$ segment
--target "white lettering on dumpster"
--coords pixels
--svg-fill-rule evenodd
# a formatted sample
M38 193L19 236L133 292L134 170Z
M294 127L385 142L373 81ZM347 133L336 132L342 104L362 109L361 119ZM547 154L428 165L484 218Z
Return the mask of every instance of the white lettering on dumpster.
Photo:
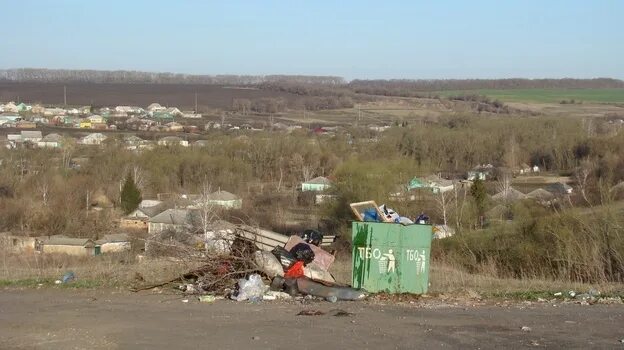
M377 248L365 247L358 247L358 254L361 260L376 259L378 265L380 274L396 273L396 258L392 249L388 249L387 251L383 251ZM404 261L407 263L414 263L416 266L416 274L425 273L427 268L427 258L425 249L405 249L405 257Z
M420 250L406 250L406 261L414 261L416 264L416 274L425 273L426 269L426 253L424 249Z

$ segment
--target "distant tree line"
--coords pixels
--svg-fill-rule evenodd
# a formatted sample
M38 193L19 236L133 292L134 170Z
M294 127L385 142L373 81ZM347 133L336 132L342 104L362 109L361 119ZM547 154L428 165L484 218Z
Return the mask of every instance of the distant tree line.
M513 79L458 79L436 80L353 80L348 85L349 88L358 93L364 93L380 95L388 95L411 96L420 94L426 96L426 91L461 90L484 89L557 88L624 88L624 81L610 78L580 79L573 79L569 78L559 79L527 79L515 78Z
M267 82L285 82L301 84L315 84L338 85L345 84L344 78L332 76L273 75L198 75L133 71L75 70L50 69L20 68L0 70L0 81L56 83L71 82L98 83L143 83L166 84L196 84L219 85L256 85Z

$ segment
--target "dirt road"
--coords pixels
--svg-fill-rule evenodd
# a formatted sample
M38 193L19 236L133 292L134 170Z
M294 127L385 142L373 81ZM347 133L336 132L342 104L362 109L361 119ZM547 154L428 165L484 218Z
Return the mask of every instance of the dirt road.
M47 288L43 289L0 289L0 349L292 349L427 349L547 348L624 348L620 342L624 337L624 305L595 305L589 306L562 304L555 306L543 304L478 305L446 303L433 299L402 304L359 302L341 303L314 302L303 306L300 302L267 302L255 304L218 301L213 304L202 304L192 298L184 304L179 296L159 294L131 294L127 292L79 290ZM320 310L327 314L316 316L297 316L301 310ZM339 309L355 315L335 316ZM527 332L522 330L522 326L531 327Z

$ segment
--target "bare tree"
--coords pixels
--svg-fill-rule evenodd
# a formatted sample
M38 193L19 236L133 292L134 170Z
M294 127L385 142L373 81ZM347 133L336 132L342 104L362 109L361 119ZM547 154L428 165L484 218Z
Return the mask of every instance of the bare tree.
M448 225L448 221L449 211L452 204L456 199L455 194L457 193L453 190L449 191L439 192L435 195L435 198L438 210L443 219L443 223L446 227Z
M587 195L588 179L593 170L595 166L591 161L583 161L580 166L576 169L575 174L575 179L583 200L591 207L592 205Z
M38 189L42 197L42 201L44 206L47 206L48 200L49 189L49 185L48 181L44 176L40 182L39 181Z

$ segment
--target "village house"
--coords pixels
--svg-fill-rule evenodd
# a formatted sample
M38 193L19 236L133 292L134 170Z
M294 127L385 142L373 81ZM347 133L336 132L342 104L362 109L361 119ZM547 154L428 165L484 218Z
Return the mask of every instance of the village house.
M527 193L526 197L531 199L543 205L548 205L552 204L553 200L555 199L555 195L552 193L541 188L539 188Z
M149 235L156 234L168 231L183 232L187 231L192 228L194 221L194 215L191 210L185 209L168 209L149 219L148 230Z
M545 187L545 189L555 195L565 195L570 194L573 192L573 188L567 184L561 182L557 182L549 185Z
M317 191L315 192L323 191L331 187L331 181L327 178L322 176L318 176L318 177L312 179L308 181L303 182L301 185L301 190L302 192L311 191Z
M478 180L485 181L490 177L494 169L494 166L490 164L484 164L486 165L481 165L475 166L472 170L468 171L467 176L467 180L472 181Z
M240 209L242 206L242 199L236 195L226 191L223 191L219 189L219 190L212 193L208 196L208 204L212 205L219 206L230 209Z
M100 246L96 244L93 240L85 238L71 238L60 235L55 236L44 237L40 239L41 241L41 252L45 254L64 254L76 256L94 256L100 254Z
M183 131L184 127L180 124L175 122L170 122L165 125L168 130L169 131L176 132Z
M14 149L22 145L23 141L22 140L22 135L20 134L7 134L7 148Z
M154 112L162 111L166 110L166 108L157 103L152 103L147 107L147 111L151 113Z
M173 116L181 116L184 114L177 108L173 107L169 107L164 110L164 112L169 114Z
M31 111L32 107L32 106L24 104L26 103L21 103L16 106L17 110L17 112L22 112Z
M42 138L42 132L40 131L21 131L21 134L22 142L29 142L35 144L37 144Z
M63 139L61 135L55 133L51 133L42 138L41 140L37 142L38 147L43 148L57 148L61 147L62 139Z
M200 119L202 118L202 114L196 113L193 111L186 111L182 112L182 118L196 119Z
M160 122L170 121L174 120L174 115L171 114L164 111L156 111L152 113L151 112L151 117L156 120Z
M79 123L79 127L85 129L90 129L92 127L92 123L91 122L88 118L83 118L85 119L81 119Z
M0 233L0 249L1 249L7 252L16 253L34 253L39 250L40 241L36 237L19 236L13 235L7 232L2 232L4 233Z
M142 108L137 106L116 106L115 109L116 112L130 114L141 114L145 112L146 111Z
M513 202L525 199L527 198L527 195L511 187L507 188L509 189L504 189L504 190L492 196L492 200L496 201Z
M93 124L99 124L104 123L107 121L102 116L98 115L93 115L86 118Z
M141 206L120 220L120 227L128 229L143 230L148 230L148 223L150 219L161 213L167 209L161 204L150 206Z
M114 234L105 235L103 238L96 241L96 246L100 246L100 253L104 254L109 253L115 253L127 251L131 250L131 243L128 235L124 233Z
M61 108L45 108L44 112L43 113L44 116L49 117L60 115L64 115L66 114L66 110Z
M3 112L16 113L18 113L19 112L17 106L14 102L11 101L3 106Z
M210 145L210 141L206 140L198 140L193 143L193 146L198 147L206 147Z
M101 145L107 138L107 136L103 134L99 133L92 133L80 139L79 143L85 145Z
M189 145L188 141L176 136L168 136L162 138L158 140L158 145L163 146L173 146L180 145L178 146L188 147Z
M36 123L35 123L31 121L21 120L16 123L16 128L23 129L33 129L37 127Z

